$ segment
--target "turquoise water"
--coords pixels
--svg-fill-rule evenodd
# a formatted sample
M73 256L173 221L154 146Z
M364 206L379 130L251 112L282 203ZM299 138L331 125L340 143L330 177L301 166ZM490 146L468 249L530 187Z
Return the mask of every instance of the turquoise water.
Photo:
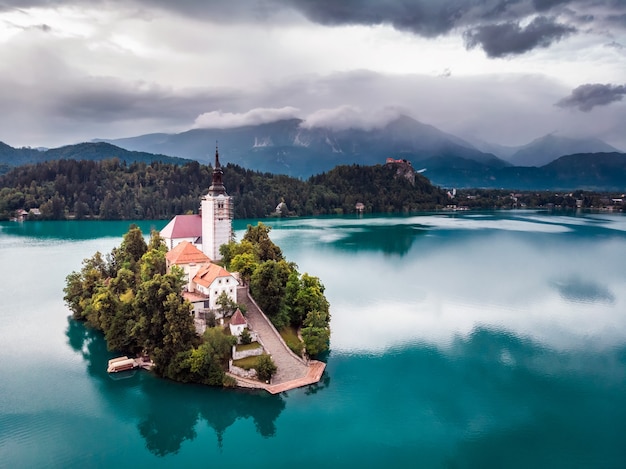
M273 227L271 236L302 271L321 277L331 304L333 335L326 374L318 385L276 396L171 383L139 371L114 381L106 374L106 360L112 356L100 335L69 319L62 292L65 276L96 251L109 252L129 226L127 222L0 223L0 324L0 467L356 467L626 467L626 216L594 214L569 216L522 211L480 214L428 214L408 217L320 218L264 221ZM145 233L167 222L139 223ZM235 222L239 238L249 220Z

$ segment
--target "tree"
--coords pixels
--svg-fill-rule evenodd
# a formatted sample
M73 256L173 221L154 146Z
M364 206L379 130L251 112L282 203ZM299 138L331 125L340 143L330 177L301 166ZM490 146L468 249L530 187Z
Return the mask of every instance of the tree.
M66 304L73 313L73 319L86 319L87 312L91 307L93 297L107 276L108 270L107 264L104 261L100 252L97 252L90 258L83 260L83 266L80 272L74 272L66 277L66 285L64 288L64 300ZM91 325L97 327L96 323Z
M247 252L243 252L245 253L238 254L233 258L230 264L230 269L239 273L240 277L244 284L248 284L255 270L258 265L256 258L253 253Z
M223 385L226 377L225 371L232 346L236 343L235 337L224 334L223 329L216 327L206 329L203 339L203 343L195 349L186 351L179 353L168 369L168 377L182 381L187 382L191 381L209 385L215 385L219 386Z
M261 222L258 222L257 226L248 225L247 230L243 238L243 241L248 241L255 246L259 260L262 262L270 260L279 261L283 259L283 255L281 250L277 245L273 243L269 237L269 232L271 231L271 227L265 225Z
M301 332L304 343L308 354L314 356L328 350L330 337L329 319L330 319L329 315L326 313L318 311L311 311L308 314L304 322L304 326Z
M237 303L231 299L225 291L222 291L218 296L216 300L216 304L218 305L220 311L224 317L229 317L233 315L238 307Z
M268 316L274 325L279 329L285 326L289 321L287 314L283 307L284 299L285 289L291 270L291 266L284 260L279 261L269 260L259 265L252 276L250 283L250 290L252 295L258 303L261 308Z
M252 343L252 338L250 333L247 327L243 329L239 337L241 344L246 345Z
M125 263L129 263L133 265L139 261L143 255L147 252L148 248L140 228L136 225L132 224L129 229L129 230L124 236L123 241L117 254L119 256L118 263L121 265Z
M301 326L309 312L314 311L319 311L327 314L329 309L329 304L324 294L324 288L319 279L306 273L299 279L293 272L288 283L287 287L286 306L289 312L291 323L297 327Z
M274 374L276 373L277 369L275 364L269 355L264 355L260 355L255 366L258 378L263 381L269 382Z

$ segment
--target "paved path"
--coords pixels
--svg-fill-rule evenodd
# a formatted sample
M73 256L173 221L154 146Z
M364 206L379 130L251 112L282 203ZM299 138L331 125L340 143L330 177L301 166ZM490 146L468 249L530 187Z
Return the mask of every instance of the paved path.
M318 382L325 368L325 364L318 361L310 361L308 365L304 360L293 353L287 346L274 327L249 296L247 287L239 287L237 293L237 301L245 305L247 309L246 318L250 328L258 334L262 343L272 358L277 367L277 371L273 377L271 385L234 376L241 387L252 387L265 389L272 394Z
M307 367L303 360L295 355L286 345L274 327L249 297L247 288L239 287L237 293L237 301L245 305L247 309L246 318L251 329L257 332L264 346L272 358L278 369L272 380L272 384L276 384L300 378L306 375L308 371Z

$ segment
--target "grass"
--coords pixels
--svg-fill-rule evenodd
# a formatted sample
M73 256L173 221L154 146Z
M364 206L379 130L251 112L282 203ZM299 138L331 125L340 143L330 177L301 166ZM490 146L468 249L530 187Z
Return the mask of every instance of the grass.
M233 365L242 368L246 370L249 370L256 367L257 365L258 360L260 356L251 356L253 357L249 357L233 361Z
M280 334L283 339L287 345L296 355L300 356L302 353L304 345L297 335L297 331L291 326L286 326L280 330Z
M252 350L256 349L260 347L260 344L257 342L253 342L249 344L245 344L236 345L236 351L238 352Z

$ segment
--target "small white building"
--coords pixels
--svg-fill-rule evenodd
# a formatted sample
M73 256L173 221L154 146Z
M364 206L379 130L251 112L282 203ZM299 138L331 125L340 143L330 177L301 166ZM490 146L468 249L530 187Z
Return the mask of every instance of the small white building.
M236 337L239 337L245 328L246 329L248 327L247 322L239 308L237 309L231 318L229 326L231 334Z

